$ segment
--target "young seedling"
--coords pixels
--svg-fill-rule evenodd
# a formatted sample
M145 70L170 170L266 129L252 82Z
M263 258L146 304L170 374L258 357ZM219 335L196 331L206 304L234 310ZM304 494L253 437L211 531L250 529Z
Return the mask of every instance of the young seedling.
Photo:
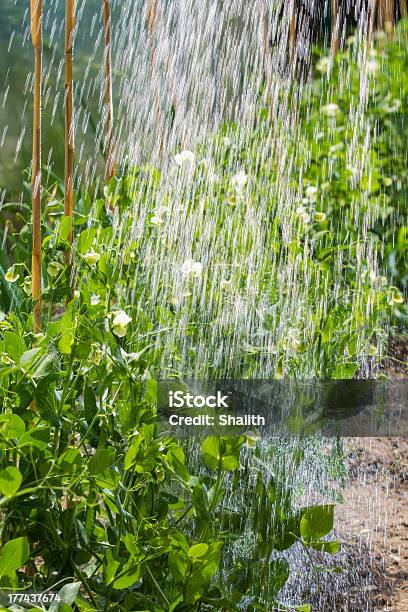
M34 86L33 142L32 163L32 275L32 296L35 301L34 310L34 333L39 333L41 329L42 309L42 280L41 257L41 101L42 79L42 0L30 0L31 33L35 59Z

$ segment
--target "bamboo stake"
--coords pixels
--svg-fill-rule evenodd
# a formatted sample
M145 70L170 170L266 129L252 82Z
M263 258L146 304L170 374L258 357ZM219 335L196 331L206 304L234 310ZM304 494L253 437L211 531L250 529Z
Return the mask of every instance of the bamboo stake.
M373 35L375 27L376 19L378 8L378 0L370 0L369 7L369 14L368 33L367 40L368 48L371 47Z
M339 50L340 46L340 15L339 11L338 0L332 0L331 5L331 23L332 27L331 46L331 51L334 56Z
M290 0L289 17L289 38L290 58L290 62L293 71L295 69L296 59L296 46L297 42L296 19L296 0Z
M147 0L147 19L148 39L148 43L153 76L153 90L154 102L153 104L160 136L159 141L159 154L161 159L163 154L165 131L165 126L162 115L160 99L160 94L159 94L157 81L155 77L156 70L155 47L154 34L156 19L156 11L157 9L156 0Z
M34 99L33 132L32 171L32 286L32 296L35 301L34 310L34 333L38 334L41 330L42 316L42 292L41 231L41 96L42 74L42 0L30 0L31 34L35 58L34 81Z
M394 28L395 22L394 24L395 14L395 0L385 0L385 29L389 36L392 36Z
M270 45L270 33L267 16L264 9L263 1L259 0L258 2L262 34L262 44L265 66L266 81L268 90L268 94L270 110L270 117L272 125L273 135L276 135L274 95L273 68L273 63Z
M71 217L71 229L68 241L72 242L73 236L74 194L74 108L73 85L73 55L75 20L75 8L76 0L66 0L65 31L65 167L64 190L64 215Z
M105 56L105 75L106 95L105 100L106 104L105 131L105 153L106 157L105 166L105 181L109 181L112 177L116 175L116 164L115 155L116 157L113 129L113 107L112 84L111 50L112 30L111 13L110 4L110 0L103 0L104 34Z

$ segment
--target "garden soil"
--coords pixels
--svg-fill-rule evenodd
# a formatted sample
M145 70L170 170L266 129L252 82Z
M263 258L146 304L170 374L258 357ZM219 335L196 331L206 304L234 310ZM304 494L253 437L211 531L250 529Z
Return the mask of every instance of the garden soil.
M355 439L347 440L350 456L350 470L349 481L344 491L344 502L336 507L337 518L336 522L349 557L357 557L361 573L361 582L364 586L365 596L361 591L358 582L354 585L355 597L353 605L353 593L348 593L346 598L339 602L337 609L358 612L365 610L396 612L408 612L408 439L398 438ZM372 576L368 583L364 578L368 575ZM364 600L364 607L360 607Z

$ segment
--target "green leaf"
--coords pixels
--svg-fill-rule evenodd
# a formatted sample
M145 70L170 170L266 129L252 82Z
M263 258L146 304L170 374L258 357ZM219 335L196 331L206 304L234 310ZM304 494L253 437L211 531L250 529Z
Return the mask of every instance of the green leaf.
M20 487L22 482L22 476L20 472L16 467L11 466L6 468L0 472L0 492L7 497L13 497Z
M340 542L336 541L320 541L316 542L312 542L308 545L315 550L331 554L335 554L339 551L341 546Z
M48 447L50 436L50 427L39 426L31 429L24 433L19 439L19 446L22 447L27 446L31 446L43 450Z
M8 440L19 438L25 431L25 425L23 420L17 415L11 413L7 413L0 416L0 434Z
M97 408L96 397L94 392L92 388L87 385L84 390L84 408L85 418L90 425L97 413Z
M211 469L218 469L218 467L228 471L235 471L239 466L239 460L241 447L245 439L243 435L237 438L231 437L225 437L209 436L204 441L202 445L202 452L205 463Z
M143 440L143 438L140 433L133 437L131 445L128 450L125 456L124 467L125 470L129 470L133 465L137 456Z
M71 230L71 217L69 216L63 216L60 223L59 234L61 239L65 241L67 241L69 237Z
M26 350L25 344L21 337L15 333L7 330L4 334L5 346L5 351L13 360L18 365L22 356Z
M190 547L188 552L188 556L192 559L196 559L204 556L207 552L209 547L207 544L203 543L199 543Z
M141 563L135 563L131 557L125 567L125 568L120 567L120 572L121 576L114 581L113 586L116 589L124 589L128 588L132 586L140 579L141 575Z
M211 516L209 512L208 503L208 497L207 492L203 485L200 483L194 487L192 497L193 504L195 509L198 516L208 521L211 521Z
M289 577L290 573L290 569L289 564L287 560L282 558L273 560L270 564L269 568L270 584L269 595L273 600L277 596L279 592L285 585Z
M168 559L169 567L172 574L175 579L180 581L184 580L187 574L188 569L189 565L189 560L185 553L178 549L174 549L169 552Z
M42 349L38 348L33 348L23 353L20 359L20 365L25 366L26 365L26 369L30 369L27 366L29 366L31 362L35 360L35 358Z
M98 449L93 457L89 460L88 465L88 469L91 475L96 475L102 473L114 463L115 459L115 450L112 448L106 448L104 449Z
M82 458L80 453L77 448L71 447L66 450L59 458L58 463L65 475L69 475L73 474L81 469L82 465Z
M300 524L300 532L303 539L306 543L317 541L332 531L334 520L334 504L317 506L308 509L303 515Z
M77 245L77 249L78 253L83 254L90 250L96 236L96 232L95 228L89 228L80 233L78 238Z
M58 593L60 597L60 602L53 602L48 611L49 612L59 612L63 609L61 604L65 604L71 606L75 601L78 596L81 583L79 582L74 582L63 586Z
M19 538L8 541L2 548L0 560L0 577L13 575L15 571L21 568L27 561L30 555L30 550L28 540L26 537L19 537Z

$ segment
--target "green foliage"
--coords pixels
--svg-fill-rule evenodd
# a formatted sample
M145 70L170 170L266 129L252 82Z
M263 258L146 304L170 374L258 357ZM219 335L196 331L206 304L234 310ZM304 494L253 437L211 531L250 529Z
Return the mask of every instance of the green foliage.
M291 572L283 552L294 546L303 546L311 553L336 554L340 543L325 539L333 529L334 506L299 507L286 467L277 475L265 466L258 447L249 445L249 437L211 436L202 441L200 460L191 461L188 445L158 427L155 403L157 378L164 372L178 379L186 373L179 370L183 348L175 331L188 314L189 362L194 372L198 370L196 346L211 336L219 309L245 298L249 279L268 306L257 333L268 336L282 326L287 333L277 336L273 355L265 355L257 345L241 347L227 365L221 357L202 366L205 374L251 376L271 360L273 374L351 379L369 356L375 359L386 338L385 331L390 316L402 320L406 273L403 260L407 229L401 224L406 204L406 40L400 38L387 43L374 58L380 65L375 79L361 74L351 50L338 56L330 73L315 80L299 105L300 141L288 143L288 156L294 159L288 196L299 198L297 210L281 210L277 197L267 202L268 242L254 280L238 273L234 257L249 258L256 243L257 227L248 227L243 198L233 190L238 162L245 167L251 183L251 205L260 206L271 193L267 187L278 182L279 171L272 146L259 162L259 142L267 142L271 130L268 112L264 111L244 145L230 146L224 137L234 138L240 127L230 126L201 146L202 159L211 151L217 174L210 192L211 172L203 162L191 172L196 189L181 193L187 213L209 215L208 192L221 215L213 229L218 240L212 263L230 262L231 274L217 293L207 279L196 282L200 267L193 269L179 304L164 281L159 307L151 294L151 269L145 259L146 246L170 248L151 217L140 236L133 233L135 206L153 206L158 191L164 192L171 208L173 194L155 168L142 167L111 181L102 197L93 201L88 193L77 194L73 267L66 265L70 224L64 215L60 189L49 190L44 213L44 333L32 335L32 302L29 296L29 224L7 238L9 260L3 262L0 331L0 502L2 514L1 585L42 590L58 585L65 610L147 610L152 611L239 610L248 600L253 611L279 607L279 595ZM353 148L361 162L357 176L349 165L347 152L354 134L345 118L351 108L358 108L362 77L367 79L367 133L359 133ZM282 304L290 299L293 286L303 286L306 298L287 322ZM278 260L292 266L294 283L283 286L270 274ZM225 323L223 340L227 347L237 327L234 320ZM296 414L288 425L297 436L305 425ZM294 469L302 466L301 448L293 459ZM222 239L227 224L236 243ZM343 88L336 88L345 72L348 76ZM192 245L199 239L201 228L198 223ZM314 568L318 571L338 571L334 568ZM121 231L114 228L120 215ZM366 268L374 260L377 270Z

